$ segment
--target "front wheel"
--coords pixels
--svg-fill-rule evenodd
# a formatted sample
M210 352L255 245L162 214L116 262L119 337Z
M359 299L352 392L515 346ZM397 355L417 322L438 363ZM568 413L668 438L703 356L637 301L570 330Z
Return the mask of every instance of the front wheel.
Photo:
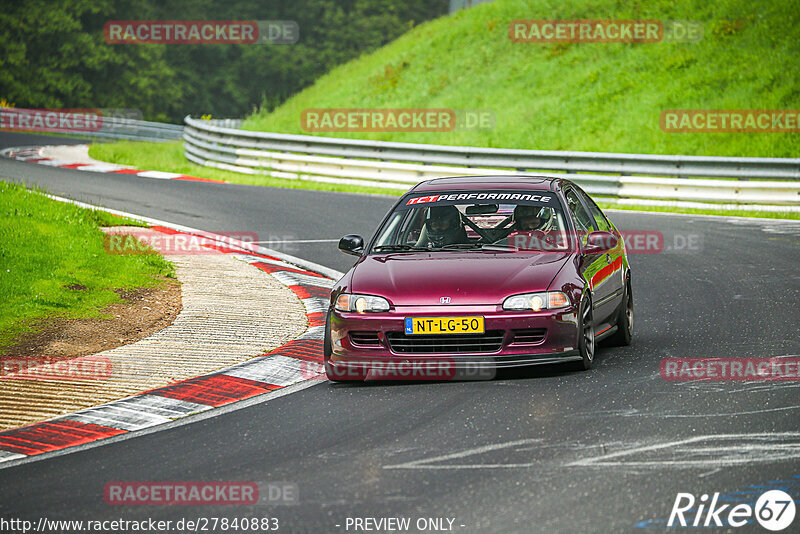
M593 318L593 313L590 296L586 295L581 301L579 312L580 321L578 322L579 330L578 348L582 361L574 363L573 368L576 370L588 370L592 368L595 352L595 336Z

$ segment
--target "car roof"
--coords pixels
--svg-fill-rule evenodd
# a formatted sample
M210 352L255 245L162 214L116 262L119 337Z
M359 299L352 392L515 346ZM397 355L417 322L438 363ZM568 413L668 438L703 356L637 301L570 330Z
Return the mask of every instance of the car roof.
M516 190L536 190L547 191L560 189L567 181L563 179L543 176L525 175L487 175L483 176L462 176L438 178L422 182L413 188L411 192L446 191L461 191L493 189Z

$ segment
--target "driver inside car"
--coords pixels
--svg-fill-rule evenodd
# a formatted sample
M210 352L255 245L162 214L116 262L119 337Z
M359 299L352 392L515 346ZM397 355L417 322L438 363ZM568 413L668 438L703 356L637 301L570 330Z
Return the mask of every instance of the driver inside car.
M502 242L512 234L523 232L529 232L543 228L549 218L549 210L544 210L538 206L524 205L519 204L515 207L511 218L512 224L507 226L509 219L500 223L490 234L496 236L494 241ZM543 216L547 213L548 217Z
M516 205L513 214L513 224L506 229L507 235L497 243L513 246L523 250L558 250L564 247L562 235L551 235L551 213L549 209L530 205Z
M542 229L545 225L545 219L541 215L543 210L539 206L523 205L517 205L514 210L514 223L511 228L511 232L518 231L522 231L527 232Z
M467 234L461 221L461 214L455 206L438 206L429 208L425 223L419 239L416 246L430 246L439 247L451 244L463 244L470 243Z

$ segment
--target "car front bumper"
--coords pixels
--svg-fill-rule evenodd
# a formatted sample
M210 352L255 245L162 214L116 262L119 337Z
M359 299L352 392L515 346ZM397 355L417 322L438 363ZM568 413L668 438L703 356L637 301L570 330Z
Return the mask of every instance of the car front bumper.
M331 357L326 363L331 371L357 378L361 375L378 374L387 370L398 373L411 372L414 378L451 378L487 377L493 370L501 368L576 361L581 359L577 346L579 333L576 309L512 312L493 306L414 306L398 307L384 313L351 313L332 311L330 321ZM425 336L405 335L405 317L454 317L483 315L485 335L472 334Z

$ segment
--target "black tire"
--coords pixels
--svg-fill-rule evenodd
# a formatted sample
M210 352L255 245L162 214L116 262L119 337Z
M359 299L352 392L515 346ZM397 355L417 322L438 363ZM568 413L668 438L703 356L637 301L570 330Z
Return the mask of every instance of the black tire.
M332 382L346 382L363 381L362 378L343 376L341 374L334 371L330 363L330 359L332 354L332 342L330 334L330 312L326 317L323 346L324 366L327 379Z
M596 343L594 337L593 311L590 297L586 295L582 298L579 310L579 326L578 349L582 360L578 362L574 362L572 366L573 370L590 370L593 364L596 348Z
M633 298L631 286L630 277L628 277L626 283L622 302L619 309L616 323L617 327L617 331L608 339L610 346L629 346L632 340L634 323L634 319Z

